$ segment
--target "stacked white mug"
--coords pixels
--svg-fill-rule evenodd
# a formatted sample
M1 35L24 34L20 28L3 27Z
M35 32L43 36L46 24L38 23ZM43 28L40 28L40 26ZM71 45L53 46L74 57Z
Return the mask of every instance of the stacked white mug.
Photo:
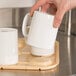
M23 22L22 30L24 37L27 37L27 39L26 43L31 46L32 50L31 51L32 54L36 56L46 56L51 55L55 53L54 47L57 35L58 29L59 28L54 28L53 25L54 16L50 15L49 14L38 11L35 11L32 18L31 16L30 18L30 16L29 12L27 15L25 15ZM29 31L27 35L27 28L26 30L28 24L29 26Z
M17 29L11 28L0 28L0 65L7 65L16 64L18 61L18 33Z

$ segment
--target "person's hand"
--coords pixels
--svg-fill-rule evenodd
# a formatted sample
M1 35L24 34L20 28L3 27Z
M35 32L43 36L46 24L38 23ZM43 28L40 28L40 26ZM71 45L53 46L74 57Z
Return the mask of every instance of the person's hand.
M53 23L54 27L59 27L63 18L63 17L65 13L66 12L71 9L75 7L76 5L76 0L38 0L35 5L31 8L30 15L32 16L34 11L40 8L38 7L41 7L41 9L42 12L47 12L48 9L51 8L50 13L54 15L55 15L54 21L54 25Z

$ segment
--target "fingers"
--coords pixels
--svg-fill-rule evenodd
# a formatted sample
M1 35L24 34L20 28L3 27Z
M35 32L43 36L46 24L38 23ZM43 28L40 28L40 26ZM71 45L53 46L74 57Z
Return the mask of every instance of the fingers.
M38 0L36 4L31 8L30 15L32 16L34 11L38 9L38 8L46 3L44 0Z
M50 12L49 10L50 14L55 15L57 11L57 7L53 4L51 4L50 7Z
M54 20L54 24L53 24L55 28L60 27L60 25L62 21L64 15L66 11L66 9L65 11L62 7L61 9L57 10Z
M50 4L46 3L48 4L44 4L41 9L42 12L47 12L47 10L50 6Z

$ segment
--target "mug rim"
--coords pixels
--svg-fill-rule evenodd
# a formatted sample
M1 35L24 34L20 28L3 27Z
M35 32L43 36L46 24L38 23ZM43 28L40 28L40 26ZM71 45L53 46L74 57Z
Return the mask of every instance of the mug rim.
M10 32L17 31L17 29L15 28L2 28L4 27L0 28L0 32Z
M54 17L55 16L48 13L39 11L34 11L35 14L36 12L39 13L49 16L50 16Z

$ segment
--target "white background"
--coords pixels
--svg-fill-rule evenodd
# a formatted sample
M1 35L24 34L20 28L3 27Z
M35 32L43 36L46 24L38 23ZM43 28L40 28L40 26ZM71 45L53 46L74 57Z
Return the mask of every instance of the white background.
M0 8L12 8L16 7L14 8L19 7L19 8L22 7L30 7L34 4L36 0L0 0Z

